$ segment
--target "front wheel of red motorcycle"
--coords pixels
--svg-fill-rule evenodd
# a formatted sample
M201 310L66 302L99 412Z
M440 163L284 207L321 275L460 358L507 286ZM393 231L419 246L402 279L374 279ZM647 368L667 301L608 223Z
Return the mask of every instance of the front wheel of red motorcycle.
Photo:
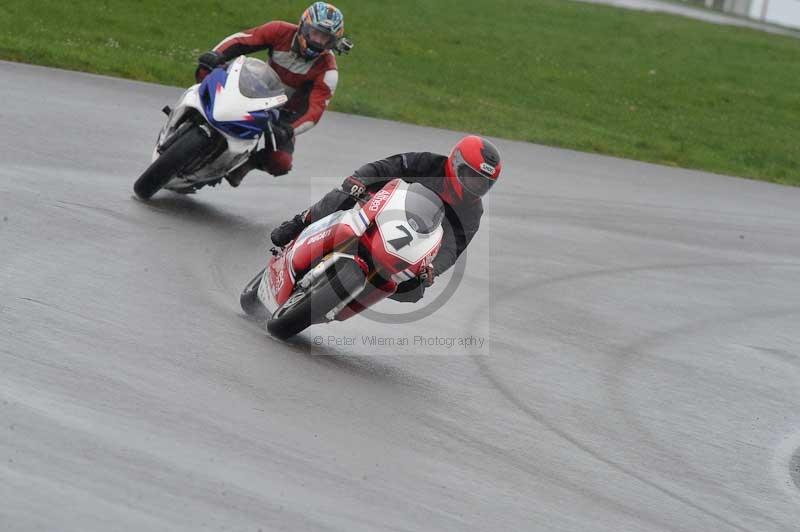
M266 320L269 316L267 310L258 298L258 291L261 281L266 269L262 269L246 286L240 296L240 305L247 315L259 320Z
M267 324L267 330L274 336L281 339L287 339L301 332L311 325L327 321L326 315L351 294L363 287L366 277L360 266L352 260L339 260L327 270L326 275L319 281L304 291L298 291L291 295L283 305L277 309Z

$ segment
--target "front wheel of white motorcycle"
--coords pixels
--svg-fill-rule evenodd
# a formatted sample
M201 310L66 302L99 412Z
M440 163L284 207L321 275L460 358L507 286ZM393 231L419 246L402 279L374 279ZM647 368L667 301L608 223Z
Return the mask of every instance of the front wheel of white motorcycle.
M357 263L351 260L340 260L326 272L327 274L316 284L303 291L297 291L280 307L276 310L272 317L267 323L267 329L274 336L281 339L286 339L299 333L311 325L327 321L326 315L351 294L363 287L366 275Z
M199 127L191 125L184 131L177 134L181 135L173 141L160 156L156 158L134 184L134 191L140 199L149 199L179 173L186 168L200 156L208 152L213 142L209 135Z

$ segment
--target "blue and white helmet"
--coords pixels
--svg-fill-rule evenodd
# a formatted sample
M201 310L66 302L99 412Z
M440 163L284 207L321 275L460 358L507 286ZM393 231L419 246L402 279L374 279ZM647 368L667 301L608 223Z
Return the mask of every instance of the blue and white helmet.
M335 47L337 42L344 35L344 20L342 12L330 3L322 2L316 2L303 12L299 22L298 41L300 55L307 59L314 59L318 57L324 52Z

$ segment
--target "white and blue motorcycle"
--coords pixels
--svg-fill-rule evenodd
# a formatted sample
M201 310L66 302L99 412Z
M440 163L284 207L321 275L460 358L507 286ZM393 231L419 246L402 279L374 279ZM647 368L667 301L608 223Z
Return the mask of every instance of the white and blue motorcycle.
M215 185L248 161L251 154L262 146L276 148L272 124L279 120L278 108L289 100L278 76L270 66L258 59L240 56L224 68L215 68L200 84L190 87L181 97L174 109L163 108L169 119L158 137L151 164L133 185L137 197L147 200L162 188L180 193L191 193L206 185Z

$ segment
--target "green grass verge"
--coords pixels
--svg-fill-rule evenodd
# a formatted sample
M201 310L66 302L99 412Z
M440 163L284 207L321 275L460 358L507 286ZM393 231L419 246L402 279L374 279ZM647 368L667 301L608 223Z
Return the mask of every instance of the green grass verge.
M800 185L800 144L797 133L799 118L800 40L740 28L717 26L673 16L635 12L560 0L405 0L401 2L370 2L342 0L335 2L345 13L347 33L357 42L353 54L340 58L340 85L332 106L335 110L509 138L672 165ZM4 0L0 5L0 58L100 73L181 86L191 83L196 56L229 34L274 19L294 21L309 1L205 0L174 2L155 0L36 0Z

